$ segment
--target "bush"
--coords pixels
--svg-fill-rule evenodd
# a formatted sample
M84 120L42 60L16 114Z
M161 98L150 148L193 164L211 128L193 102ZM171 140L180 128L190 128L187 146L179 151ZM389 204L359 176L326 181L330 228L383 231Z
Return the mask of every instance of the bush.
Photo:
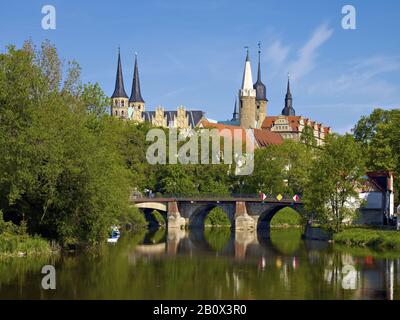
M230 227L231 223L224 210L218 207L216 207L210 211L205 220L205 225L208 226L218 227L223 226Z
M384 249L400 249L400 232L396 231L388 230L381 230L365 228L350 228L345 230L334 235L333 239L336 243L340 243L352 246L359 246L372 247Z
M156 210L153 210L151 214L152 218L157 222L159 226L164 227L166 226L166 221L162 214Z
M291 208L287 207L285 208L284 208L279 211L275 215L271 221L271 226L300 226L301 224L301 217L298 212Z
M119 224L126 228L126 229L136 231L144 229L147 227L147 223L145 218L143 214L138 208L134 207L130 207L127 211L119 216L118 220L118 224Z

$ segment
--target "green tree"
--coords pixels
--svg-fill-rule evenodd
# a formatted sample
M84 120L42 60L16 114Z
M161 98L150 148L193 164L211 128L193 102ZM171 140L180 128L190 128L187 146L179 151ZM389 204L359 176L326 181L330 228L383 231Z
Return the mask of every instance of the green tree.
M26 44L22 50L18 50L13 46L9 46L7 52L0 55L0 205L6 218L19 223L26 217L29 233L38 233L60 241L63 245L74 244L95 244L104 240L108 235L109 227L123 214L129 212L128 199L133 186L133 176L127 165L126 159L121 150L122 140L118 123L122 124L122 121L87 111L92 107L96 109L104 107L105 95L98 86L87 86L82 95L74 91L80 81L77 76L71 76L70 90L56 90L57 57L53 56L38 64L37 53ZM57 53L46 44L45 49L52 55Z
M320 151L318 156L314 158L310 178L303 196L303 200L305 204L306 212L314 214L321 222L326 224L332 228L336 232L340 231L345 221L354 217L355 211L349 205L352 199L357 200L358 196L357 189L363 181L363 177L365 173L365 168L361 146L357 143L351 135L330 135L325 142L324 148Z
M394 171L396 177L399 177L400 171L400 109L389 110L375 109L369 116L365 116L361 118L353 130L354 136L356 140L362 143L367 164L367 169L371 171L378 170L387 170ZM400 183L399 179L395 179L395 190L397 202L399 202L399 193Z

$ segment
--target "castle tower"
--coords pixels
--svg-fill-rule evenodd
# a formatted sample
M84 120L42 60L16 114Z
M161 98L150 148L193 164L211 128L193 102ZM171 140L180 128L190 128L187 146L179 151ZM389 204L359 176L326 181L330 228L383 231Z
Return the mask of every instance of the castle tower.
M259 48L258 55L258 71L257 80L253 87L256 91L256 111L255 109L256 114L257 128L261 128L263 122L266 116L267 107L267 103L268 101L266 97L266 86L262 83L261 78L260 56L261 52ZM260 49L260 45L259 43L259 47Z
M114 92L111 97L112 102L111 111L111 116L119 117L127 119L128 117L128 97L125 91L124 86L122 68L121 60L120 55L120 49L118 49L118 61L116 77L115 88Z
M241 89L239 90L240 108L240 126L244 128L255 128L256 126L255 110L256 94L256 90L254 90L253 85L250 60L249 57L249 52L247 49L247 53L244 71L242 85Z
M131 95L129 99L129 106L133 108L134 112L137 111L143 112L145 109L145 102L142 97L141 94L139 77L137 59L137 54L135 54L135 58L134 71L132 85Z
M285 106L283 110L282 111L282 115L285 116L295 116L295 109L293 108L292 101L293 103L292 95L290 89L290 78L288 74L287 91L285 99Z

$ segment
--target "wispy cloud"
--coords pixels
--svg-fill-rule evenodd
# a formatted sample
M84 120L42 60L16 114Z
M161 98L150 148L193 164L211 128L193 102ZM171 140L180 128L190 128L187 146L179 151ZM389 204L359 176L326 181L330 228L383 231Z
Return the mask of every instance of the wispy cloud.
M266 59L272 63L276 66L279 66L283 64L286 60L288 56L289 50L289 46L283 46L280 40L276 40L269 46L268 47L266 51Z
M333 29L329 28L325 23L316 29L313 33L311 37L299 51L298 54L298 58L291 64L290 71L294 76L294 77L298 79L304 76L315 68L316 63L316 59L318 55L318 49L331 37L333 33Z
M341 70L332 70L326 79L321 79L309 86L308 91L312 94L333 95L340 96L345 99L349 99L353 96L358 96L360 100L380 99L384 100L394 96L398 97L399 88L391 82L387 81L383 75L392 73L400 70L400 57L380 55L378 56L373 56L351 61L348 65L342 66Z

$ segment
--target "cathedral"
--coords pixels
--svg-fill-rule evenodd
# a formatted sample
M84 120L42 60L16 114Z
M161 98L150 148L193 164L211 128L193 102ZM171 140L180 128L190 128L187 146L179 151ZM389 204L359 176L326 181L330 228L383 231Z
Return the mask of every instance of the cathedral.
M188 110L183 106L178 107L176 111L167 111L162 107L157 107L155 111L146 111L145 102L141 93L137 58L136 54L135 59L133 76L131 93L129 99L125 91L120 52L118 52L117 72L116 75L115 89L111 97L112 104L111 109L111 114L116 117L134 121L138 123L146 121L157 127L164 127L184 129L196 128L204 116L204 112L199 110Z
M267 116L267 109L268 102L266 87L261 78L261 68L260 49L258 53L258 61L257 80L253 84L252 70L248 49L247 51L241 87L238 93L239 103L235 102L232 120L215 122L207 119L204 112L200 110L189 110L182 106L178 107L176 111L167 111L162 107L158 107L153 111L146 111L145 102L141 93L137 57L135 56L131 94L129 99L125 91L120 52L118 52L118 57L115 89L111 97L112 103L111 112L113 116L137 122L148 122L157 127L163 127L185 129L190 129L198 127L207 128L228 129L232 130L236 128L247 129L254 129L254 136L259 148L272 144L281 144L285 138L300 141L303 130L307 127L311 129L318 146L322 145L326 135L330 133L330 128L303 116L297 116L293 104L293 99L290 87L290 80L288 76L287 90L281 114L276 116Z

